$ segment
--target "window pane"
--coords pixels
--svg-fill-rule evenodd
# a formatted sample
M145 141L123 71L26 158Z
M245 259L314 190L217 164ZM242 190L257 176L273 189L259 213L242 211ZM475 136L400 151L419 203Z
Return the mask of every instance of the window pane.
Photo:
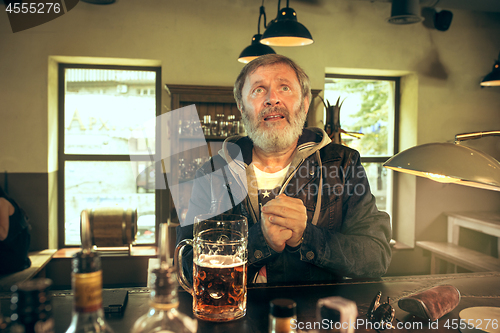
M65 161L65 245L80 245L80 214L83 209L91 209L99 207L118 207L137 209L138 221L138 233L136 237L136 243L141 244L155 243L155 171L150 162L107 162L85 161Z
M365 169L372 194L375 196L377 208L382 211L391 212L391 204L392 200L391 196L392 190L392 181L389 170L382 166L383 163L361 163Z
M340 96L340 102L344 101L340 110L340 124L342 129L348 132L362 133L363 135L358 138L343 134L342 139L346 145L359 151L361 155L365 157L372 156L392 156L394 152L394 97L395 81L373 80L365 80L333 78L326 78L325 85L325 99L329 101L331 105L334 105Z
M150 71L83 69L73 69L65 69L65 142L64 153L69 154L127 154L131 153L148 154L154 153L155 141L154 120L149 127L145 126L146 121L155 119L156 113L156 103L155 92L156 72ZM139 136L132 144L129 152L129 138Z

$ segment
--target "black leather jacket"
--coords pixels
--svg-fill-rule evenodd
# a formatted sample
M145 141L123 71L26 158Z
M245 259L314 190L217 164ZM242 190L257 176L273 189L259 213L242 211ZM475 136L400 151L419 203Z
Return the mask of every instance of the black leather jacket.
M252 141L247 137L236 137L228 138L219 154L200 168L197 172L186 218L177 231L177 243L186 238L192 238L194 216L209 212L215 215L226 212L244 215L248 218L248 281L251 281L261 267L266 265L268 283L296 283L332 281L344 277L381 277L390 265L391 251L389 244L391 230L388 213L378 211L357 151L344 146L332 143L324 131L317 128L309 128L304 130L299 140L296 152L282 189L285 194L302 200L307 210L308 220L301 246L293 249L288 247L280 253L276 252L267 245L260 224L257 191L255 187L253 168L249 167L252 157ZM192 279L192 251L186 249L183 255L184 271L188 278Z
M26 215L19 205L13 200L9 198L4 198L7 200L14 206L15 210L14 214L9 217L9 230L7 238L0 242L0 274L9 274L21 271L31 266L31 261L28 254L30 244L31 236L30 232L31 228Z

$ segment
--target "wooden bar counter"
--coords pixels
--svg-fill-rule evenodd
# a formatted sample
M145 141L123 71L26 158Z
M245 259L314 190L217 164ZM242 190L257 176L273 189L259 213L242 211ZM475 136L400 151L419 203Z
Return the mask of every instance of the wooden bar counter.
M396 311L396 318L392 324L396 325L399 321L402 328L384 331L427 332L459 332L446 326L450 325L453 319L459 319L459 312L466 308L479 306L500 307L500 272L480 273L389 277L373 280L347 280L336 283L317 285L293 286L268 286L264 287L250 286L248 290L247 315L243 318L234 322L220 323L214 323L198 321L198 332L236 332L240 333L253 332L267 332L268 324L269 302L276 298L292 298L297 304L297 314L298 320L304 328L303 332L311 332L307 327L317 322L315 310L317 299L332 296L340 296L356 302L360 318L364 319L370 303L378 291L382 291L382 298L385 302L388 296ZM439 284L450 284L458 288L462 296L460 303L453 311L439 319L436 326L430 326L427 320L421 321L421 325L411 323L420 321L398 308L397 301L401 298L417 292L425 290ZM126 288L129 292L128 302L123 314L107 315L107 320L117 333L128 333L136 319L148 311L149 290L145 288ZM70 291L54 291L54 296L52 301L54 318L56 323L56 333L65 332L69 325L71 317L72 296ZM192 316L192 296L181 289L179 293L180 311ZM8 315L9 311L7 295L3 294L1 301L3 315ZM357 332L376 331L367 327L361 326L356 328Z

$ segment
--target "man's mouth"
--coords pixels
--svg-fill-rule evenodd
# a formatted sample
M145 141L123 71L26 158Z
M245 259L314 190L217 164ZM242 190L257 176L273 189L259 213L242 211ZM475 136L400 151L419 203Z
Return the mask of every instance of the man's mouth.
M271 114L273 115L269 115L264 118L264 121L274 121L284 119L286 118L283 115L279 114Z

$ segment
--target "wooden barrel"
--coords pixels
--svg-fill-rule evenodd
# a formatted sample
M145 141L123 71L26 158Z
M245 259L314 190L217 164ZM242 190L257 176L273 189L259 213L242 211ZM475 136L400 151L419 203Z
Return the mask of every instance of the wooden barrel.
M129 208L125 209L121 207L103 207L88 210L90 228L92 241L93 245L100 247L120 247L127 246L135 241L137 230L137 210Z

